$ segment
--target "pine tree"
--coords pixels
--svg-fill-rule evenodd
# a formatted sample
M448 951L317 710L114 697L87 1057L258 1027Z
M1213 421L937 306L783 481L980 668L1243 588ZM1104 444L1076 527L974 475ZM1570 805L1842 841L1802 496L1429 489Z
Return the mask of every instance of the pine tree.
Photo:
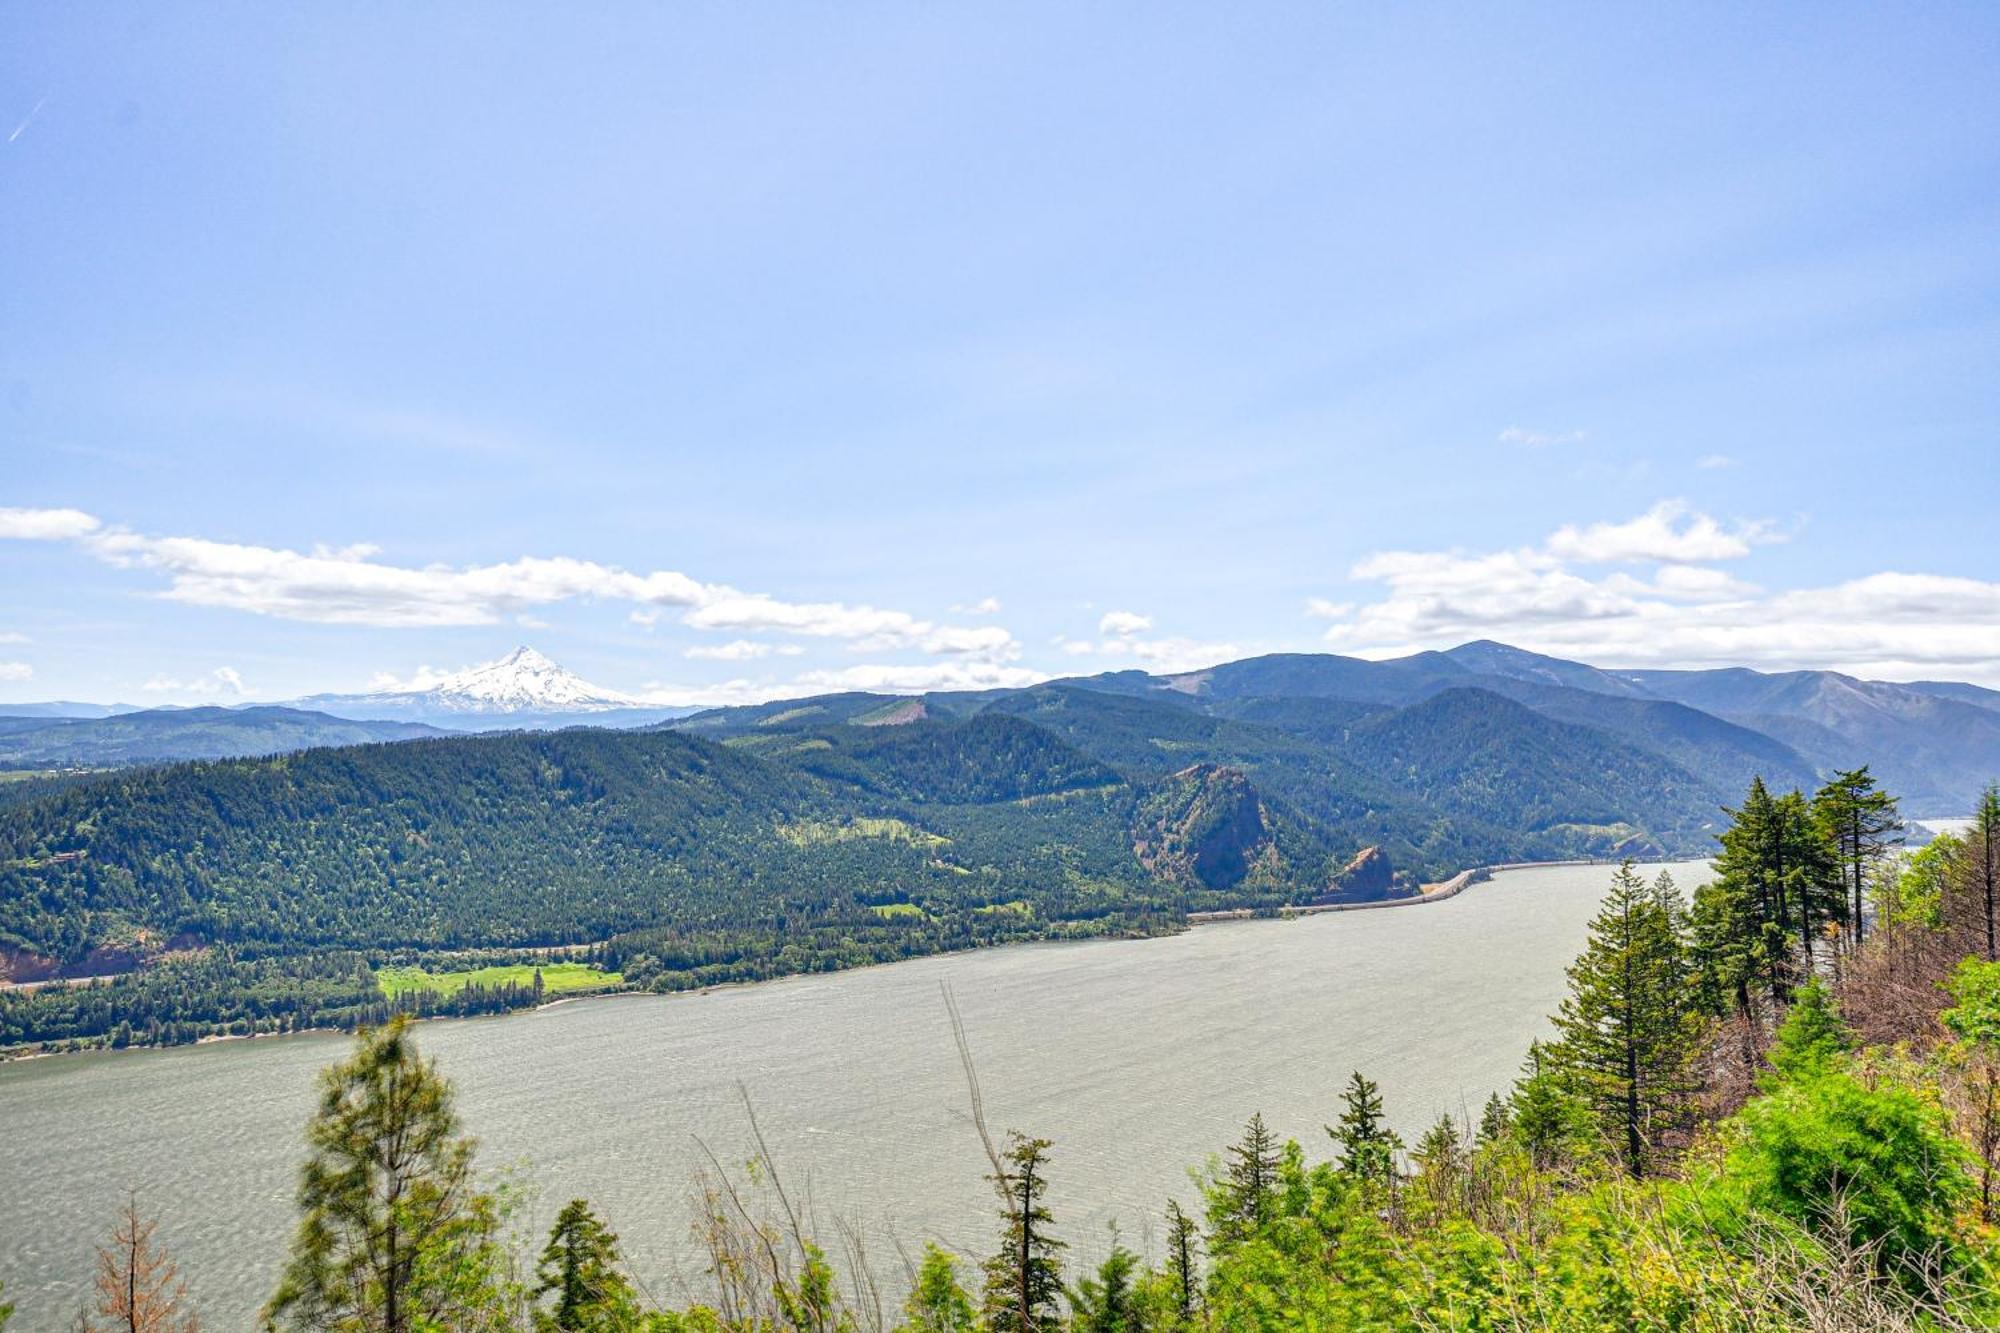
M1993 962L2000 958L1996 951L1996 933L2000 931L2000 858L2000 789L1990 785L1982 795L1972 827L1962 835L1960 852L1956 860L1959 873L1959 897L1970 912L1961 910L1954 914L1960 919L1971 916L1986 961Z
M187 1289L175 1263L155 1239L156 1223L140 1216L134 1200L129 1200L118 1216L110 1243L99 1248L97 1258L95 1318L83 1315L77 1325L87 1333L197 1333L199 1320L187 1306Z
M1483 1147L1503 1137L1509 1128L1508 1108L1503 1098L1496 1092L1490 1095L1482 1111L1476 1139L1477 1145Z
M1412 1153L1422 1191L1436 1209L1443 1209L1456 1197L1467 1162L1465 1138L1456 1121L1448 1114L1441 1116L1419 1140Z
M1177 1201L1170 1201L1167 1212L1169 1261L1177 1314L1182 1324L1191 1326L1200 1303L1200 1288L1196 1252L1199 1241L1196 1224Z
M621 1269L616 1237L592 1211L586 1200L575 1199L564 1207L556 1219L538 1265L535 1298L555 1297L553 1307L535 1311L535 1326L538 1332L557 1330L587 1330L591 1333L622 1333L638 1325L639 1309L637 1294Z
M1593 922L1585 951L1569 969L1570 990L1555 1021L1560 1040L1548 1052L1589 1103L1608 1142L1618 1145L1625 1167L1635 1178L1644 1176L1665 1130L1678 1122L1695 1087L1689 1069L1701 1039L1701 1025L1690 1004L1690 970L1674 926L1671 884L1648 886L1627 861L1614 876L1611 889Z
M1393 1181L1396 1171L1396 1155L1404 1146L1400 1138L1384 1124L1383 1103L1378 1086L1355 1070L1343 1095L1344 1109L1337 1126L1327 1126L1327 1132L1341 1147L1340 1166L1343 1171L1366 1182L1387 1185Z
M1045 1170L1050 1141L1030 1138L1015 1132L1001 1172L994 1182L1007 1199L1001 1248L986 1264L984 1311L989 1333L1051 1333L1060 1327L1059 1299L1062 1294L1060 1252L1066 1246L1051 1234L1053 1220L1042 1198L1046 1189Z
M1237 1240L1252 1233L1269 1218L1280 1158L1280 1146L1259 1112L1252 1115L1239 1142L1226 1150L1227 1166L1219 1197L1220 1207L1211 1207L1211 1224L1220 1237Z
M927 1243L915 1282L903 1308L909 1333L972 1333L976 1326L975 1311L969 1296L958 1281L954 1256L932 1243Z
M1094 1278L1084 1278L1068 1296L1074 1312L1069 1326L1073 1333L1137 1333L1133 1299L1135 1274L1138 1268L1138 1256L1121 1244L1114 1227L1110 1252L1099 1267Z
M1550 1057L1547 1046L1540 1042L1531 1042L1521 1078L1516 1082L1508 1108L1511 1135L1526 1150L1535 1169L1544 1171L1585 1154L1596 1139L1596 1129L1590 1108L1576 1092L1564 1070Z
M298 1199L303 1216L278 1290L265 1309L266 1326L354 1333L408 1333L440 1326L476 1326L500 1298L492 1280L497 1227L492 1200L476 1190L472 1170L473 1142L460 1134L450 1086L416 1051L406 1015L360 1034L353 1056L321 1073L321 1103L306 1132L310 1155L302 1171Z
M1853 943L1858 946L1865 937L1865 893L1872 874L1902 839L1902 823L1896 799L1879 788L1866 765L1858 769L1836 773L1813 797L1812 816L1838 860L1845 891L1840 916L1843 925L1852 932Z
M1768 1058L1779 1079L1795 1081L1829 1071L1840 1056L1854 1048L1853 1034L1842 1017L1831 990L1817 977L1794 992L1793 1002L1779 1028Z

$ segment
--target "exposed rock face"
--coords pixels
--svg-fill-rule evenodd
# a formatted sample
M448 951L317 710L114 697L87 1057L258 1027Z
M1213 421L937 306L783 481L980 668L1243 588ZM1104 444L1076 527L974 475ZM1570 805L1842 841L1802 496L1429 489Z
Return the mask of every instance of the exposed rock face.
M1371 846L1361 850L1334 878L1335 894L1339 899L1353 901L1373 901L1397 895L1397 889L1389 857L1379 846Z
M1135 852L1148 869L1162 878L1212 889L1227 889L1241 883L1258 863L1276 859L1276 849L1266 825L1262 803L1242 769L1201 763L1171 775L1142 804L1133 833Z

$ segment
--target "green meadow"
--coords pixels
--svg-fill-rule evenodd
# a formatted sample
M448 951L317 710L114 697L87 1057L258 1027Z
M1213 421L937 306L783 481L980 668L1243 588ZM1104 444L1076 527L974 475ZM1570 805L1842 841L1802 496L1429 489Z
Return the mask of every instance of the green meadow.
M473 970L432 972L420 967L395 967L379 969L376 974L383 992L392 999L409 992L427 990L449 995L469 985L496 987L511 984L531 987L536 967L528 963L485 967ZM587 964L571 962L553 962L540 965L546 995L600 989L621 984L623 976Z

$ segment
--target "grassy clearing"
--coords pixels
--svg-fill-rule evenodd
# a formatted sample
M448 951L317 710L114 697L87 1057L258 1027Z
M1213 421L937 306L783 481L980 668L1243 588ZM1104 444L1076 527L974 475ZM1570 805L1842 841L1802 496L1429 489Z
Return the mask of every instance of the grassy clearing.
M420 967L380 968L376 974L383 992L391 999L408 992L428 990L449 996L468 985L496 987L508 984L532 986L536 966L527 964L482 967L474 970L431 973ZM598 989L623 983L622 975L586 964L570 962L552 962L541 965L545 995L552 995Z
M879 838L925 848L946 846L951 840L894 818L859 817L839 824L822 821L802 821L781 826L776 830L781 837L796 846L846 842L860 839Z
M928 915L922 908L913 903L889 903L870 906L870 910L879 917L887 919L902 918L922 918Z

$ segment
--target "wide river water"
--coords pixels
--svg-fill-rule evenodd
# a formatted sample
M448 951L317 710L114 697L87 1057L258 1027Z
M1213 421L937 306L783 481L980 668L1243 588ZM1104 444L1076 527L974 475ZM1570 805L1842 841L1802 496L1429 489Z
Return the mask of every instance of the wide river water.
M587 1195L620 1234L632 1266L659 1299L681 1301L706 1290L690 1236L692 1182L706 1143L724 1163L751 1155L739 1086L750 1095L778 1168L795 1191L808 1189L830 1241L836 1218L858 1224L885 1284L901 1286L896 1240L914 1252L928 1238L976 1256L992 1247L992 1200L940 989L949 984L962 1012L996 1134L1014 1127L1055 1140L1050 1205L1077 1261L1095 1262L1114 1220L1135 1249L1157 1249L1159 1213L1170 1196L1196 1204L1188 1172L1235 1138L1252 1111L1320 1157L1349 1072L1358 1068L1382 1084L1391 1118L1408 1139L1443 1112L1474 1116L1489 1093L1510 1086L1530 1040L1543 1034L1611 870L1597 865L1508 870L1448 901L1393 909L1207 925L1173 938L1010 947L674 997L633 996L566 1003L526 1014L421 1025L420 1043L454 1081L483 1166L516 1168L537 1190L530 1221L543 1225L565 1199ZM344 1054L346 1038L313 1034L170 1049L53 1057L0 1065L0 1277L22 1333L65 1328L88 1290L94 1251L130 1190L154 1216L210 1329L249 1328L282 1260L294 1219L292 1193L316 1070ZM1671 867L1689 893L1708 873L1697 863Z

